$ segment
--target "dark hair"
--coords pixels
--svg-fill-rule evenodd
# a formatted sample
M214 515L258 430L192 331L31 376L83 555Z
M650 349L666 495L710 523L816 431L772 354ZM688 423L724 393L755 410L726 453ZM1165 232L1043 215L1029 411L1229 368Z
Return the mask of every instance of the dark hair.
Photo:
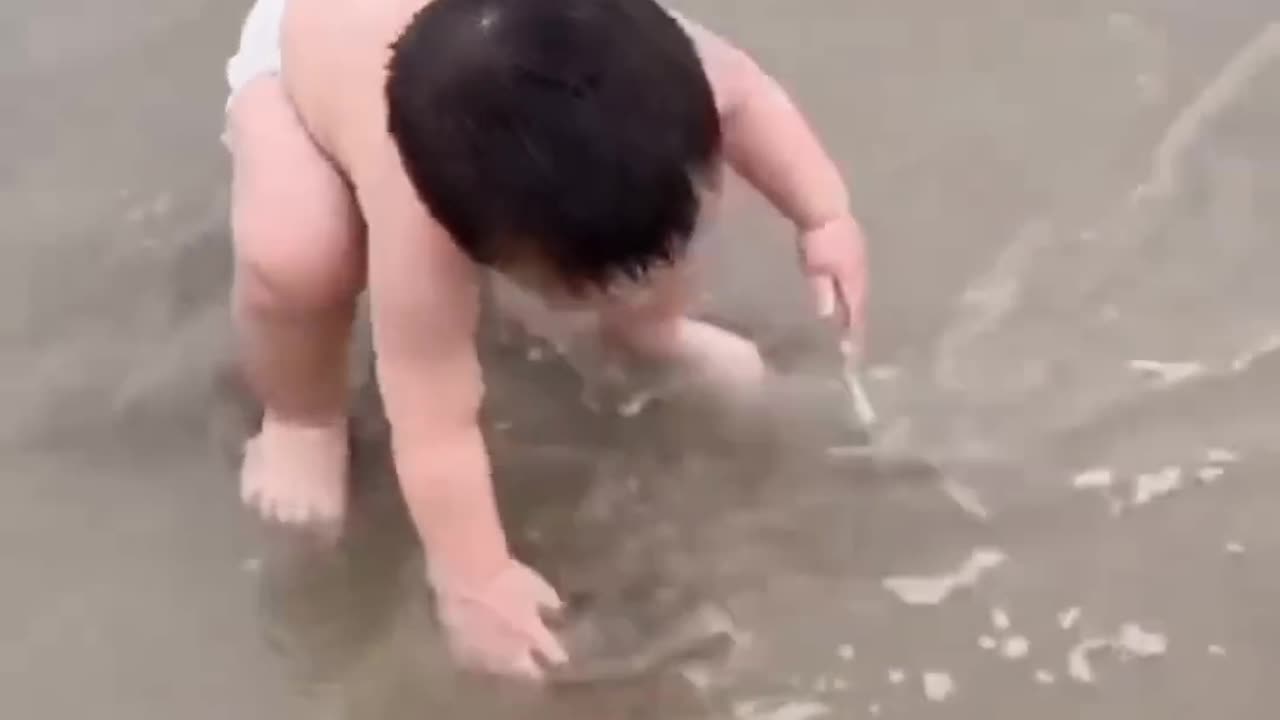
M713 93L690 37L654 0L433 0L418 13L393 47L386 89L390 130L407 173L423 203L474 261L487 265L533 256L570 285L604 285L622 276L637 278L656 264L674 261L684 251L697 223L701 205L699 183L720 152L720 124Z

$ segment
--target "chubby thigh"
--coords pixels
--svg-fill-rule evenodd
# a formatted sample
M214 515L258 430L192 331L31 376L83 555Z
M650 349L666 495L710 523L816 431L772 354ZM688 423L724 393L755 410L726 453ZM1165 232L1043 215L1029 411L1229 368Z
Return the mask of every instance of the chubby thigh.
M307 134L278 75L263 75L251 81L235 95L228 112L228 142L232 155L232 226L238 284L246 285L276 302L313 307L348 301L362 289L364 280L364 226L348 183Z

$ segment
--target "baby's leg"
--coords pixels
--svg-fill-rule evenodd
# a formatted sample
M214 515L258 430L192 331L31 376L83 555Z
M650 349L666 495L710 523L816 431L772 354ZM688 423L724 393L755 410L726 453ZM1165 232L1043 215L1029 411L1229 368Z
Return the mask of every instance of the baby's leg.
M232 219L235 262L232 308L243 369L265 410L261 432L247 444L240 485L244 501L270 520L338 529L345 510L347 473L346 392L348 342L356 299L363 286L363 246L361 220L346 184L305 132L277 76L262 76L238 92L229 110L229 140L233 155Z
M688 317L693 298L692 269L686 264L655 273L650 290L642 301L612 306L605 309L600 315L601 331L606 341L643 358L672 364L678 372L714 390L728 393L731 399L737 400L753 398L767 371L756 344L725 329Z

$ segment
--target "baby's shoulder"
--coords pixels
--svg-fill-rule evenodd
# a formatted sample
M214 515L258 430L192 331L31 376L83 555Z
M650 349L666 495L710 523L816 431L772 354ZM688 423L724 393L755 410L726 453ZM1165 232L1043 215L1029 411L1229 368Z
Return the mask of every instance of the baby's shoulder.
M415 13L425 4L424 0L291 0L284 36L284 66L287 85L298 109L323 149L355 184L364 166L373 165L386 150L384 81L391 46Z
M721 35L683 13L669 9L667 11L681 26L692 41L702 63L704 71L715 94L717 104L722 114L735 104L743 92L744 80L752 70L753 66L749 57L738 47Z

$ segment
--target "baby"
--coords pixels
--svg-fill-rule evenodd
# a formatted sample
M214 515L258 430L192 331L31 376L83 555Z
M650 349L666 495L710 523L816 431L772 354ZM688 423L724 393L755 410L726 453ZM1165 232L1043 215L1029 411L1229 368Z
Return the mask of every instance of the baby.
M247 444L241 480L243 500L270 520L309 527L340 527L347 494L347 350L357 296L368 288L377 373L390 423L395 466L411 516L425 546L429 576L454 657L472 669L536 679L566 656L542 616L559 605L557 594L537 573L512 556L498 515L478 415L484 388L475 343L480 283L486 270L497 272L552 304L594 310L600 339L617 350L670 363L726 390L742 392L760 380L765 367L753 343L687 316L691 296L685 256L705 207L716 201L725 163L766 196L798 228L800 257L817 293L820 311L857 329L864 292L863 241L839 173L783 90L739 49L651 0L259 0L246 21L239 54L230 61L227 141L233 154L234 317L244 371L266 410L260 432Z

